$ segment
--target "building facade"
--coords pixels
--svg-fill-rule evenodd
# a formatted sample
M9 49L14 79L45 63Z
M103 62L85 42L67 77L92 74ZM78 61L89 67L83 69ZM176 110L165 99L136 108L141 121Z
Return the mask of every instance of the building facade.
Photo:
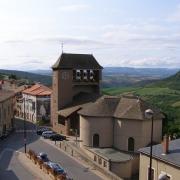
M180 178L180 139L178 139L171 141L166 145L165 146L166 141L165 138L163 142L164 143L153 146L152 169L152 180L179 180ZM140 152L140 172L139 179L142 180L148 180L149 167L150 159L150 153L149 148L144 148L139 150Z
M79 111L80 117L80 138L83 146L92 147L98 147L102 148L111 147L125 151L137 151L139 148L147 146L150 142L151 132L151 121L145 118L145 110L149 108L148 104L138 97L132 96L113 97L111 96L103 96L94 103L93 103ZM162 119L163 117L161 113L154 108L154 141L157 143L161 142L162 134Z
M103 96L94 103L88 105L88 106L77 112L80 114L80 146L88 152L91 156L94 161L101 166L104 165L100 162L107 160L104 164L109 164L109 170L115 173L119 176L123 178L131 179L134 174L138 173L139 161L138 149L149 145L151 137L151 121L145 117L145 110L151 108L154 112L154 142L158 143L161 142L162 134L162 121L163 115L156 109L151 107L144 101L138 97L132 96L124 96L120 97L108 96Z
M14 113L14 102L13 100L14 96L14 92L10 91L8 91L0 89L0 136L2 136L2 135L7 133L7 131L11 130L13 127L14 121L13 123Z
M49 88L41 84L36 84L22 91L22 97L20 97L17 99L17 103L16 116L23 118L24 118L25 115L25 119L34 123L35 123L41 120L50 121L50 108L51 96L52 90Z
M74 103L77 97L81 97L82 94L93 95L99 95L100 91L100 84L102 67L101 67L93 56L88 54L72 54L62 53L56 63L52 66L53 72L53 91L51 104L52 104L51 112L52 116L51 117L51 121L53 125L54 130L60 133L66 134L70 134L70 129L77 129L79 132L79 116L77 116L77 109L72 112L69 117L62 116L60 111L62 111L75 105Z

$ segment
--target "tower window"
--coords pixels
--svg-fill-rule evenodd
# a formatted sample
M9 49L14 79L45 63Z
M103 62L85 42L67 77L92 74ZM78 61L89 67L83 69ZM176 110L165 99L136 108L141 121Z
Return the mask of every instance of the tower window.
M87 74L87 70L83 70L83 79L86 80L88 79Z
M90 70L90 80L94 80L94 71L92 70Z
M80 70L76 70L76 80L81 80L81 71Z

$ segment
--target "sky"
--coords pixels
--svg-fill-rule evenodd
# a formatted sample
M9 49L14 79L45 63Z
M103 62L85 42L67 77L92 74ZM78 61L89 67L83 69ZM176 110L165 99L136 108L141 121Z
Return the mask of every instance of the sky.
M180 0L0 0L0 69L30 70L39 69L48 69L54 64L62 52L62 42L63 44L63 52L68 53L84 53L93 54L94 56L102 66L140 67L163 68L180 68Z

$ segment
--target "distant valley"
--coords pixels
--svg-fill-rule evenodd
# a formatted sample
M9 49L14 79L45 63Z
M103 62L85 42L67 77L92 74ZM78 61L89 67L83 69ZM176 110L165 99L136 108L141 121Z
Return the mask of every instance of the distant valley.
M141 86L155 81L161 79L165 78L174 74L179 71L178 70L178 69L157 68L139 68L121 67L106 67L103 69L102 82L102 86L103 88L114 87L124 87L137 86ZM48 70L35 70L29 72L31 73L45 75L51 76L52 75L52 71L50 69Z
M156 68L155 69L151 68L138 68L118 67L105 67L103 70L102 81L101 85L103 89L104 88L123 87L142 86L170 76L174 74L179 70L177 69ZM52 82L52 73L51 69L43 70L36 70L25 72L26 71L6 70L0 69L0 73L9 75L13 74L17 76L17 78L26 79L27 79L33 82L39 82L44 84L48 86L51 86Z

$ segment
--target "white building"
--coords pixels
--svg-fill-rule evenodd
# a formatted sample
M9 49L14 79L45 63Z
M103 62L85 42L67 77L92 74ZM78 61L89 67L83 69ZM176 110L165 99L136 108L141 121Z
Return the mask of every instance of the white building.
M49 88L41 84L36 84L31 87L26 89L23 91L22 92L22 101L19 101L19 104L17 104L17 115L20 117L24 118L24 112L25 114L25 119L35 123L40 120L49 120L50 118L50 102L52 90ZM25 110L24 108L25 106Z

